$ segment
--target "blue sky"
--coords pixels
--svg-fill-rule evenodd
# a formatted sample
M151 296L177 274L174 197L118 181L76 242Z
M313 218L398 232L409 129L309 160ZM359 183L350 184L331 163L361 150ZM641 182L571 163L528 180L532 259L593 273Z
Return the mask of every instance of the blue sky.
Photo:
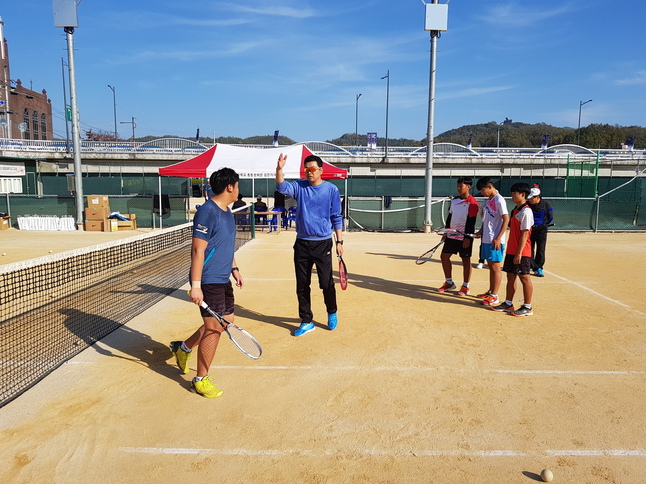
M424 31L424 7L421 0L372 0L356 3L345 0L250 0L246 1L84 0L78 7L79 26L75 33L78 102L82 126L112 132L114 128L112 84L116 90L119 135L131 136L130 118L136 118L136 136L170 134L194 137L198 125L202 136L247 136L273 134L274 130L297 141L327 140L355 131L356 97L359 93L358 133L374 131L381 137L385 135L387 82L383 77L390 70L388 138L424 139L427 130L430 34ZM447 30L438 41L435 134L464 125L505 120L577 127L580 101L594 100L582 107L582 127L592 123L646 126L646 59L643 36L646 1L575 0L531 2L524 0L451 0ZM61 58L67 58L64 30L54 27L52 0L22 0L2 3L0 11L10 52L12 78L35 90L47 89L55 110L54 133L64 138Z

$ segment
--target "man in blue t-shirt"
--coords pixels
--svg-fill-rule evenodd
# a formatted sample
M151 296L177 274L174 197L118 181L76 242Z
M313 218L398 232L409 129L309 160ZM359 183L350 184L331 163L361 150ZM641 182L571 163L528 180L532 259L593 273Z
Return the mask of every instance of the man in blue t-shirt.
M300 326L294 331L294 336L303 335L315 329L311 304L310 291L312 267L316 265L320 288L323 292L324 300L328 315L327 325L330 330L335 329L338 323L336 293L333 278L331 252L333 243L332 232L336 235L336 251L338 255L343 255L343 221L341 213L341 203L339 190L335 185L322 179L323 167L323 159L313 154L304 159L304 168L307 179L288 182L284 180L283 169L288 157L281 154L278 160L276 172L276 190L297 200L296 223L297 237L294 246L294 261L296 277L296 290L299 307Z
M243 287L243 280L234 258L236 227L234 217L228 206L239 198L239 178L236 172L229 168L223 168L211 174L210 181L214 196L198 208L193 221L190 276L191 287L190 294L191 301L198 305L205 301L210 308L230 322L234 321L234 297L231 276L235 279L237 287ZM192 391L208 398L219 397L223 392L209 380L208 373L216 351L223 328L205 309L200 308L203 324L191 337L184 341L174 341L170 343L171 352L175 355L177 363L184 374L189 372L188 363L193 347L198 346L197 376L192 380Z

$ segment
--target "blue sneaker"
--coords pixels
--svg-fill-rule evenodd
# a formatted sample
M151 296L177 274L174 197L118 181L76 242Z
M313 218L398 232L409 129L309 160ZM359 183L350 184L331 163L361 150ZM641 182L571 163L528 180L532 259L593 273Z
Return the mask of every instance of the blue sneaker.
M338 323L337 313L332 313L334 314L328 314L328 326L329 330L333 330L337 327Z
M302 323L299 328L296 329L293 334L295 336L300 336L308 333L315 330L315 326L313 322L308 322L310 323Z
M536 276L539 277L544 277L543 269L542 268L538 268L535 273Z

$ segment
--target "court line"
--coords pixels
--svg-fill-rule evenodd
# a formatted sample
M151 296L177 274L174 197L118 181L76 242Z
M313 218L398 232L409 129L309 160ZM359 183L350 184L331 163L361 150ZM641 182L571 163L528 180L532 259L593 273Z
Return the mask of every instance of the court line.
M579 288L589 292L594 295L616 304L627 309L634 311L641 315L646 315L646 313L633 308L631 306L609 297L603 294L593 290L579 283L572 281L565 277L559 275L549 271L549 274L570 284L572 284Z
M646 457L646 449L600 449L578 450L548 450L536 452L526 452L511 450L448 451L438 450L413 450L400 452L389 450L359 449L352 449L351 453L356 453L369 456L388 456L443 457L483 457L487 458L506 457L523 457L540 455L574 457ZM160 455L188 455L209 454L231 456L294 456L323 457L347 453L343 451L324 451L280 449L263 449L259 450L243 449L179 448L151 447L119 447L118 451L125 453Z
M311 365L289 366L252 366L232 365L228 366L214 365L211 368L223 370L295 370L299 371L306 370L354 371L362 370L391 371L405 372L409 371L428 372L490 373L511 374L580 375L646 375L646 371L638 370L534 370L492 369L469 369L447 368L415 367L374 367L367 369L362 366L317 366Z
M221 370L250 370L254 371L265 370L283 371L286 370L304 371L311 370L344 371L389 371L406 372L410 371L423 372L484 373L515 374L554 375L592 375L619 376L646 375L646 370L536 370L520 369L516 370L512 369L472 369L450 368L412 367L377 367L367 368L364 366L318 366L310 365L288 366L283 365L267 366L217 365L212 365L211 368ZM67 361L65 365L91 365L96 364L96 361ZM12 364L22 364L18 362L0 362L0 366Z

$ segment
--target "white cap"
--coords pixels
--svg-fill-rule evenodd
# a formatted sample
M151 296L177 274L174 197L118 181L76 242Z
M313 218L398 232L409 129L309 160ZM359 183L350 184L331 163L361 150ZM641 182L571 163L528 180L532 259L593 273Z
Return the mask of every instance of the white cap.
M528 199L529 198L532 198L540 195L540 189L536 188L531 188Z

